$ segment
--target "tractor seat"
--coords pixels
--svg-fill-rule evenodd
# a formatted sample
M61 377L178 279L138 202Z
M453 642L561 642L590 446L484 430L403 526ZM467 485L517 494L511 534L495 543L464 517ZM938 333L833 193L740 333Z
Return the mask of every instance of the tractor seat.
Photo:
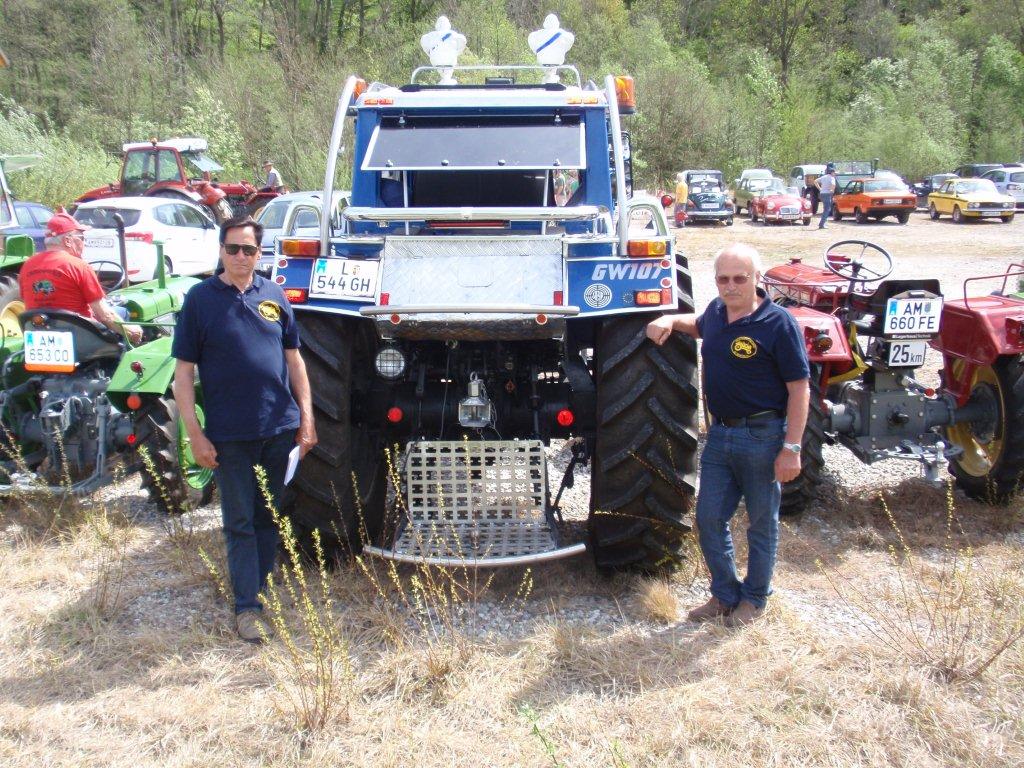
M882 281L871 294L860 296L853 306L861 315L852 321L859 334L878 337L883 335L885 313L888 299L908 291L919 291L942 297L938 279L896 279Z
M68 310L44 307L20 313L19 322L24 330L71 331L74 335L76 361L81 363L99 359L117 358L123 354L125 346L123 337L97 321ZM33 318L42 316L45 320L40 324L33 323Z

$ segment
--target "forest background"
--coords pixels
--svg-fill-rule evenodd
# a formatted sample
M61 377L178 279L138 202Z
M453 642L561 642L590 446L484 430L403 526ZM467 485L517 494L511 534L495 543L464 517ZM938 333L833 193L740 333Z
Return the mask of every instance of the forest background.
M337 96L347 74L401 85L415 66L427 63L418 41L442 12L469 41L461 63L532 63L526 37L552 11L577 38L568 60L599 83L607 73L629 73L636 79L638 114L630 119L638 186L666 186L681 168L722 168L730 179L743 167L770 167L784 173L793 163L872 158L910 178L948 170L965 161L1010 162L1024 157L1024 0L866 0L504 0L35 0L0 0L0 43L12 64L0 72L0 153L40 153L43 163L10 179L16 195L54 205L69 202L86 190L117 179L121 143L177 135L206 136L228 179L259 179L262 160L271 157L293 189L322 188L324 160Z

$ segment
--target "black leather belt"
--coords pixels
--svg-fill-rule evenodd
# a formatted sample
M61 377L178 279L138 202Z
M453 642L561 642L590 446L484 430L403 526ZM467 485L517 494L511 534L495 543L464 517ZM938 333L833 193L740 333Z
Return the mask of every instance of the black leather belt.
M770 420L784 418L785 414L781 411L775 410L764 410L744 417L724 418L713 416L713 422L730 427L738 427Z

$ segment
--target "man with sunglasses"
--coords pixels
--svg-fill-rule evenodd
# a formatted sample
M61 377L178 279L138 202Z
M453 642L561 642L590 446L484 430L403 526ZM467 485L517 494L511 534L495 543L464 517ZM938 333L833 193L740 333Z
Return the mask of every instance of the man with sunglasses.
M728 626L743 626L761 617L769 594L778 543L781 484L795 479L800 473L800 449L809 403L809 367L802 333L789 313L769 300L758 284L761 275L760 254L750 246L735 243L720 251L714 262L718 295L701 315L665 315L648 324L647 336L657 345L664 344L674 330L702 339L704 396L712 419L702 457L696 514L700 547L711 576L711 599L688 614L689 621L723 619ZM729 523L742 497L748 514L748 570L742 583L738 578Z
M297 444L302 457L317 443L308 378L299 350L299 334L294 314L280 286L254 272L259 259L262 225L245 216L224 221L220 233L222 271L189 290L175 330L172 353L176 360L174 395L197 463L214 470L220 492L229 574L235 600L236 628L241 639L259 643L270 628L258 626L261 609L259 596L274 565L279 536L253 468L259 464L266 472L268 489L274 500L279 500L290 453ZM205 424L201 424L195 408L196 368L202 389Z

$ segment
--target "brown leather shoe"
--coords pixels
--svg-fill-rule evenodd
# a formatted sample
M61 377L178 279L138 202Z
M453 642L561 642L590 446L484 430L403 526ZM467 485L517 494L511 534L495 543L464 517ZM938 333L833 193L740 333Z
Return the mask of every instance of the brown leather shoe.
M269 628L262 624L260 612L255 610L246 610L236 615L236 629L239 636L244 641L256 644L264 643L265 637L269 637Z
M752 623L762 616L765 611L765 607L758 607L747 601L742 600L739 604L725 619L726 626L735 628L744 626Z
M700 622L711 621L723 617L727 617L733 609L723 603L716 597L712 596L707 603L688 612L687 616L687 620L693 622Z

